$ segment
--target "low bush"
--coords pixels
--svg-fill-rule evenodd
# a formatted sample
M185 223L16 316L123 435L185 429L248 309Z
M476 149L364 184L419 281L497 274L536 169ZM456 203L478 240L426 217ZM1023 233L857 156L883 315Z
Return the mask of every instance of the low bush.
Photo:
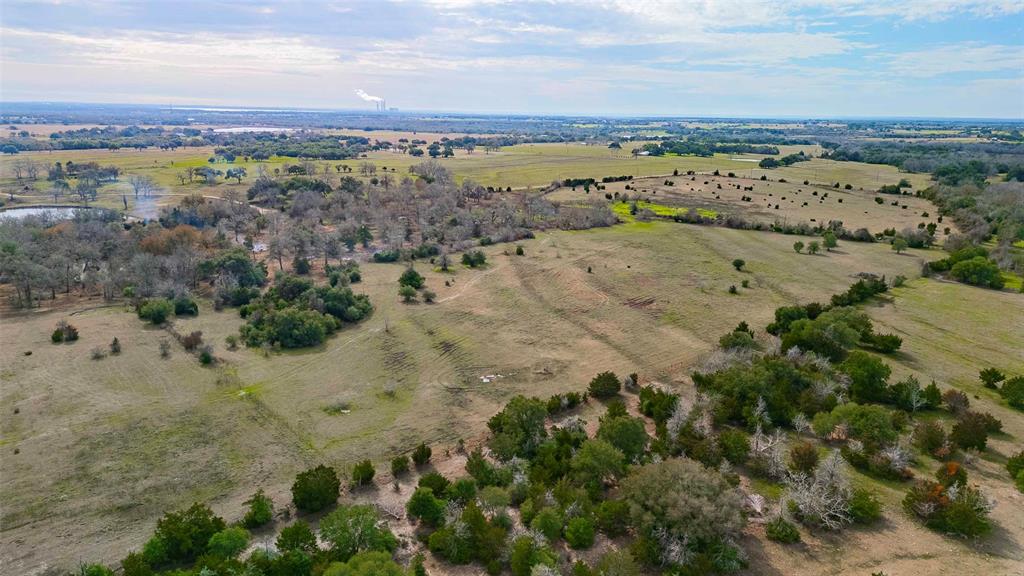
M464 253L461 259L462 264L471 268L476 268L486 264L486 256L482 251L477 250Z
M155 299L145 301L138 306L137 314L140 319L149 321L152 325L159 325L164 323L174 310L174 306L172 302L166 299Z
M570 547L574 549L585 549L589 548L593 545L595 536L595 529L592 521L585 517L575 517L570 520L566 526L565 531L565 538Z
M175 316L194 316L198 314L198 305L192 298L185 296L178 296L173 302Z
M995 389L997 388L998 383L1004 381L1007 377L996 368L989 367L980 371L979 376L983 384L986 388Z
M430 526L437 526L441 524L443 520L445 508L445 502L434 495L434 492L431 488L422 486L417 488L407 503L406 508L408 514L410 518L420 521Z
M425 281L422 275L419 274L415 269L410 266L401 275L398 281L400 286L409 286L417 290L423 287Z
M181 343L186 351L195 351L203 342L203 335L202 331L194 331L181 338Z
M307 553L311 553L317 550L317 542L316 537L309 524L301 520L282 529L275 542L277 549L282 552L297 551Z
M947 436L945 431L940 423L934 421L920 422L913 431L913 442L916 447L925 453L936 457L940 455L940 451L946 447L947 441Z
M1006 467L1012 479L1013 478L1017 478L1022 471L1024 471L1024 450L1023 450L1007 459Z
M76 327L64 321L60 321L51 336L52 343L71 342L77 341L79 337L79 333Z
M590 395L594 397L603 399L612 397L618 394L621 388L621 383L615 374L611 372L603 372L598 374L591 380L588 390Z
M381 520L375 507L368 505L342 505L321 519L319 525L320 538L329 548L332 560L347 562L356 554L374 551L392 553L397 548L398 540L389 529L387 523ZM370 574L377 573L369 570Z
M552 415L573 409L583 402L583 395L576 392L569 392L564 394L555 394L548 398L546 405L548 414Z
M311 272L311 267L310 263L308 259L297 256L292 260L292 269L295 274L300 275L307 275Z
M472 500L475 499L477 491L475 481L471 478L461 478L452 482L448 487L444 497L450 501L463 505Z
M743 465L747 460L750 450L750 443L748 439L747 434L740 430L729 428L721 431L718 437L718 443L722 456L733 465Z
M431 472L421 476L418 482L418 486L432 489L434 494L443 496L447 491L450 485L450 481L438 472Z
M392 459L391 464L391 472L394 477L397 477L404 474L409 470L410 464L409 456L401 455Z
M148 544L150 555L158 565L168 562L191 562L206 552L212 536L227 527L223 519L215 515L209 507L196 503L186 510L166 513L157 523L157 527L152 540L152 544Z
M854 489L850 498L849 505L849 511L854 523L861 524L868 524L873 522L881 517L881 504L877 498L871 493L864 489Z
M401 285L398 290L398 294L401 298L403 302L408 303L415 301L417 294L416 289L411 286L405 285Z
M947 488L955 484L962 484L967 482L967 474L966 470L960 463L953 461L948 461L940 465L935 474L936 481L944 487Z
M208 553L218 557L227 559L237 557L248 546L249 540L249 534L246 529L238 526L233 526L220 531L211 536L208 545Z
M213 350L211 346L208 345L201 347L199 354L199 363L205 366L209 365L213 363L215 359L213 355Z
M553 507L546 507L539 511L534 517L530 523L530 528L539 532L545 536L549 542L555 542L561 535L563 527L563 518L559 511Z
M958 390L950 389L942 394L942 400L948 410L954 414L960 414L969 409L970 403L967 395L963 392Z
M336 502L340 492L340 481L334 468L320 465L298 474L292 488L293 501L299 510L307 512L317 512Z
M242 520L242 525L250 529L262 526L270 522L273 516L273 502L262 490L258 490L245 504L250 506Z
M808 474L812 473L817 466L819 458L817 447L813 444L805 441L795 444L790 448L789 455L789 466L792 471Z
M1017 376L1006 380L999 391L1001 396L1007 401L1010 406L1018 410L1024 410L1024 376Z
M597 528L603 533L610 537L615 537L623 535L627 532L629 524L629 506L627 502L620 500L606 500L596 507L595 517Z
M786 544L795 543L799 542L801 538L799 531L796 526L779 516L765 524L766 535L768 539Z
M862 441L870 453L884 445L889 445L897 439L898 430L895 426L890 411L882 407L873 405L861 405L851 402L837 406L829 413L820 413L814 416L812 426L816 434L825 438L830 438L840 430L847 438L856 439Z
M354 465L352 473L352 481L355 486L361 486L369 484L375 476L375 468L370 460L364 460Z
M431 448L424 443L420 443L414 450L412 454L412 459L416 466L421 466L429 462L432 452Z
M743 350L749 350L757 348L757 344L749 332L734 331L723 335L719 340L719 347L725 350L732 350L736 349Z
M989 430L992 425L984 415L974 412L964 412L953 426L949 436L950 441L961 449L973 448L983 452L986 447Z

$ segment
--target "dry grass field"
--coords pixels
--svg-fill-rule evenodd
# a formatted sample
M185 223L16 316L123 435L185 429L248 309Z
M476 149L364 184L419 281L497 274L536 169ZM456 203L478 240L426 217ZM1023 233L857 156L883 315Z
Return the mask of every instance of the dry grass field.
M939 242L946 236L944 229L949 226L951 234L957 231L950 219L940 222L936 209L929 201L917 197L878 194L872 189L838 189L823 185L804 185L800 182L764 181L742 177L745 171L735 177L703 175L635 179L631 181L608 183L605 190L591 189L589 193L582 187L558 189L547 196L552 200L573 201L601 198L605 194L628 194L632 199L638 196L650 202L675 208L697 208L723 214L739 215L751 221L766 223L781 222L792 224L804 222L814 225L824 225L833 220L840 220L849 231L864 228L877 233L890 228L900 231L906 228L916 229L922 224L936 223ZM876 203L875 197L882 199L882 204Z
M5 316L0 321L0 409L2 413L2 490L5 495L0 561L18 573L31 573L48 564L71 566L80 560L113 559L140 545L160 512L203 499L230 518L239 515L243 499L262 486L282 502L295 472L319 461L347 470L357 458L368 457L380 464L422 440L450 449L461 439L472 445L484 436L486 419L516 392L540 395L581 388L599 370L635 371L692 395L687 373L719 336L742 320L763 327L780 304L823 298L848 286L859 271L915 277L922 255L896 255L883 245L844 243L832 254L813 256L793 254L788 236L668 223L638 223L591 231L543 233L524 243L526 256L506 256L502 246L487 248L490 264L483 270L461 269L449 276L418 266L438 295L437 304L400 304L395 289L401 265L363 265L364 282L356 288L369 293L377 309L369 320L339 333L318 349L264 356L256 350L227 351L223 340L241 324L235 310L215 312L205 307L197 318L174 322L177 331L202 330L222 363L206 369L175 344L170 359L160 359L158 343L167 333L145 325L120 305L106 306L98 299L60 303L57 309ZM48 333L63 318L79 327L82 340L70 345L51 345ZM106 346L115 335L124 343L122 355L90 360L90 349ZM731 296L726 289L746 278L751 287ZM736 256L748 261L747 272L735 272L730 263ZM347 406L348 412L329 414L330 406Z

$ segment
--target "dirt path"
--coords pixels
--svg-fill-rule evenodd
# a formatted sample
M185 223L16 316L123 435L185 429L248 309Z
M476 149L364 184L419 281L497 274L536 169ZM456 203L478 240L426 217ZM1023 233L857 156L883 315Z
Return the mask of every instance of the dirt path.
M438 303L441 303L456 299L462 295L465 291L467 289L474 285L481 279L505 267L505 264L499 264L482 273L478 274L468 281L460 286L460 288L453 294L441 299L437 300Z

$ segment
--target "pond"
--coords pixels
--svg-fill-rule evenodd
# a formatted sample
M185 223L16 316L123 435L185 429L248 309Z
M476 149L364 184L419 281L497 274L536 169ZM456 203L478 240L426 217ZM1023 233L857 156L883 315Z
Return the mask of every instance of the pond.
M30 207L20 207L10 208L0 211L0 219L5 218L11 218L18 219L30 216L47 216L52 219L70 219L74 217L76 212L80 210L104 210L99 208L87 207L47 206L32 206Z

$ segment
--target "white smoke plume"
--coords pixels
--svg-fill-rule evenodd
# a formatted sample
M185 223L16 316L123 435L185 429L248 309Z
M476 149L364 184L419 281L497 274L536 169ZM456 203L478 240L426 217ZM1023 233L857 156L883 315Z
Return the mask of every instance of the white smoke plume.
M382 102L383 98L376 96L371 95L361 89L357 89L353 92L363 100L369 102Z

